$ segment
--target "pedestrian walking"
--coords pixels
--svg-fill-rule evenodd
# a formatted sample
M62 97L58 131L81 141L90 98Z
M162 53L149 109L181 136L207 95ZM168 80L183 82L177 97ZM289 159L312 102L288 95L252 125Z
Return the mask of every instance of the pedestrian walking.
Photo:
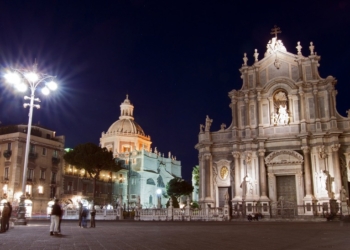
M93 209L90 214L91 216L91 220L90 223L91 221L90 226L91 228L95 228L95 218L96 212L94 208Z
M6 224L9 219L10 212L10 208L9 208L7 203L8 202L4 203L4 208L3 206L1 221L1 228L0 232L2 233L6 232Z
M52 205L51 218L50 231L50 235L58 234L59 233L58 228L59 224L59 220L62 213L62 210L59 204L58 205L59 200L57 199L55 199L55 202L53 206Z
M5 229L6 231L9 230L10 226L10 220L12 213L12 206L10 202L7 202L7 206L9 207L9 215L7 219Z

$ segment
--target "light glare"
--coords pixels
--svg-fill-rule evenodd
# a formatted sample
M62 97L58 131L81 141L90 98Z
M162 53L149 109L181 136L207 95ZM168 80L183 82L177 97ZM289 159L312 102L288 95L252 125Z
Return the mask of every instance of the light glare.
M46 85L49 89L53 91L57 89L57 85L56 82L52 81L48 82Z
M21 80L20 76L16 73L8 73L4 76L6 80L6 81L12 84L18 84L22 81Z
M23 92L27 91L28 87L27 85L23 83L18 83L20 84L16 84L15 87L18 91Z
M38 75L36 73L32 72L28 73L25 74L26 79L32 82L33 83L37 81L38 79Z
M50 90L46 87L43 87L45 88L41 88L43 89L41 90L44 95L49 95L50 94Z

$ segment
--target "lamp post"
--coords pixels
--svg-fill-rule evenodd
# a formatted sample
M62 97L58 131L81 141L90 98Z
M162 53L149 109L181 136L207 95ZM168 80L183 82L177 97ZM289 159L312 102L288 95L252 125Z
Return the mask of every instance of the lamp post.
M158 209L161 208L161 195L162 191L159 187L156 191L157 195L157 207Z
M27 132L26 147L25 152L23 173L22 188L22 194L20 198L18 217L18 219L16 222L17 225L25 225L27 224L25 216L26 210L25 205L27 176L28 164L28 160L30 145L31 130L33 111L33 107L40 109L40 104L34 104L34 101L40 102L39 98L35 98L35 91L41 83L45 85L42 89L42 93L46 95L50 94L50 90L57 90L57 84L53 81L54 77L46 74L42 74L37 72L37 65L35 62L31 69L13 69L5 75L5 79L11 84L18 90L24 93L29 87L31 92L30 97L24 95L24 100L30 100L30 103L24 103L24 108L29 107L29 115Z

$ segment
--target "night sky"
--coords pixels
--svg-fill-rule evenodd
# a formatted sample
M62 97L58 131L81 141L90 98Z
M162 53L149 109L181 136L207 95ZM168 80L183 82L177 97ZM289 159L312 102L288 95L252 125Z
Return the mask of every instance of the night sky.
M56 76L60 89L48 97L37 96L42 100L40 110L34 110L33 122L56 131L58 135L65 135L67 148L81 143L92 142L98 144L102 132L107 130L112 123L120 118L120 106L127 94L135 108L134 113L135 121L140 124L146 134L151 136L152 147L167 155L170 150L182 163L183 178L190 180L192 168L198 164L198 152L193 148L198 141L199 124L204 124L206 115L213 119L211 131L218 131L222 122L231 125L228 92L241 87L240 69L244 51L249 56L248 65L252 65L254 49L258 49L259 59L263 58L267 43L273 36L269 33L275 24L283 30L279 37L289 52L296 54L297 41L301 42L303 56L309 56L309 42L313 41L317 54L321 56L320 75L324 78L331 75L338 79L337 109L343 116L350 107L349 99L350 21L350 1L327 1L158 1L137 0L127 1L11 1L0 1L0 63L2 74L7 67L30 67L36 58L40 72ZM15 124L28 124L28 109L23 108L23 94L15 93L1 80L0 119L2 125Z

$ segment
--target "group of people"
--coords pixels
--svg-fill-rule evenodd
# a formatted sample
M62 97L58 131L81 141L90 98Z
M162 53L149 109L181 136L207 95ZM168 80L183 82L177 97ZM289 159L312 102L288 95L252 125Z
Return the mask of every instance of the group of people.
M59 204L59 200L57 199L56 198L52 208L50 216L51 218L50 231L50 235L57 235L61 234L61 223L64 211L63 210ZM87 220L88 214L89 212L87 208L82 205L82 203L79 203L79 227L87 228ZM91 217L90 221L91 223L90 227L95 228L95 218L96 212L97 211L93 210L90 213Z
M11 206L10 202L5 202L3 206L4 206L2 211L1 214L1 226L0 233L3 233L10 229L9 228L10 218L12 214L12 204Z
M87 228L87 220L88 214L89 212L87 208L82 205L82 203L79 203L79 227ZM91 217L90 218L90 226L91 228L95 228L95 219L96 211L93 209L90 213Z
M61 234L61 223L63 214L63 210L59 204L59 200L57 199L55 199L54 204L53 204L50 216L51 221L50 228L50 235L54 235Z

